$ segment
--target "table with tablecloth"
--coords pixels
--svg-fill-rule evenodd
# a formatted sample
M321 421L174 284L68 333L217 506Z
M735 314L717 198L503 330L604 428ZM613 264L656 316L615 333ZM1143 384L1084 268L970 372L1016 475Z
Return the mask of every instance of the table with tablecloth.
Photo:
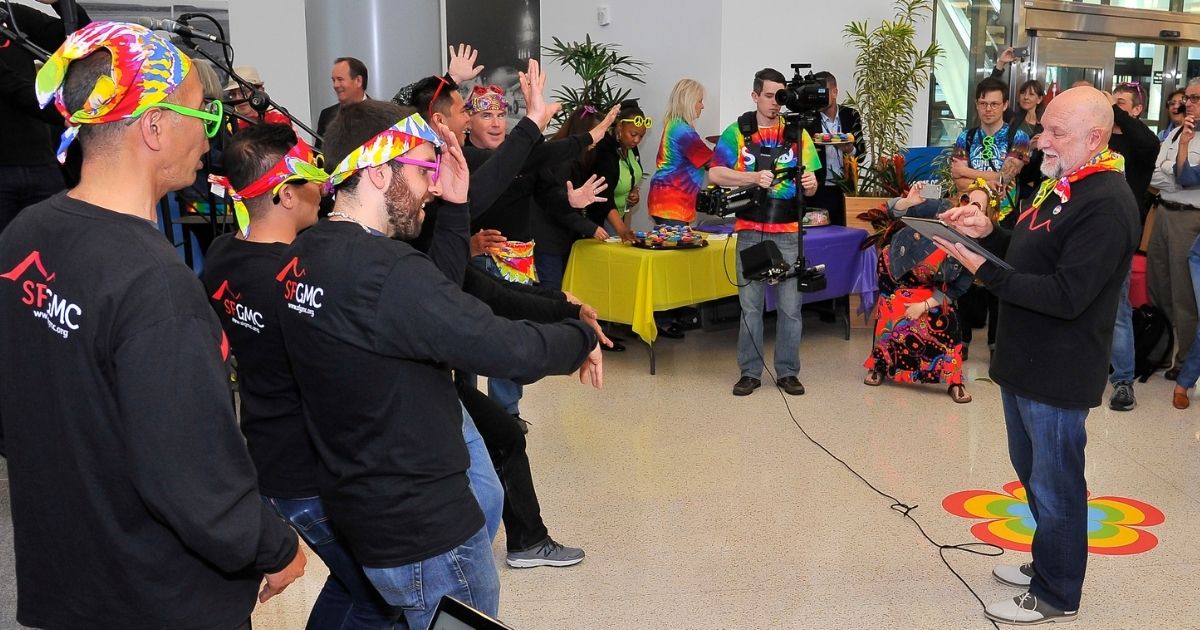
M601 319L630 325L635 333L650 345L657 337L654 312L737 295L736 279L736 235L711 237L706 248L675 250L653 250L637 248L620 243L582 240L575 243L564 275L563 288L597 309ZM821 292L805 294L804 301L810 303L859 293L865 306L873 306L877 291L874 248L861 251L860 247L867 234L865 230L835 226L806 229L803 237L804 253L809 266L824 264L829 286Z

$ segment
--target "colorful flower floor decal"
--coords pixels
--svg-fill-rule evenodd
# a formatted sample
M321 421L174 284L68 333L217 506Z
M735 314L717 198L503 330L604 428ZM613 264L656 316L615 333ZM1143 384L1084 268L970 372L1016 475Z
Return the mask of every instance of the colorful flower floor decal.
M976 490L961 491L947 496L942 503L944 509L954 515L971 519L986 519L970 528L971 533L979 540L1007 549L1026 552L1030 551L1033 532L1036 526L1029 507L1025 490L1019 481L1012 481L1003 487L1003 494L990 491ZM1088 509L1088 537L1090 554L1127 555L1144 553L1158 545L1158 537L1143 529L1164 523L1165 518L1161 511L1143 502L1116 496L1091 497L1089 492Z

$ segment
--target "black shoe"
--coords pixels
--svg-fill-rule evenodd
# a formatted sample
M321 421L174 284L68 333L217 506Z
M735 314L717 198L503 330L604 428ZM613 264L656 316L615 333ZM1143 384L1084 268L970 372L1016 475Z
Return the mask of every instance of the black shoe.
M750 395L753 391L761 386L761 381L757 378L746 376L742 376L735 384L732 390L733 395L738 396L745 396Z
M1181 371L1179 367L1172 367L1165 372L1164 375L1167 380L1173 381L1177 379Z
M790 395L797 396L805 394L805 388L796 376L787 376L777 380L776 383L786 393Z
M685 335L684 331L679 328L676 324L671 324L667 326L658 328L659 335L671 339L683 339Z
M515 414L513 416L521 430L523 434L528 434L529 430L530 423L519 416L519 415Z
M622 343L612 337L609 337L613 344L611 348L601 343L601 348L603 351L618 352L622 352L626 350L626 346Z

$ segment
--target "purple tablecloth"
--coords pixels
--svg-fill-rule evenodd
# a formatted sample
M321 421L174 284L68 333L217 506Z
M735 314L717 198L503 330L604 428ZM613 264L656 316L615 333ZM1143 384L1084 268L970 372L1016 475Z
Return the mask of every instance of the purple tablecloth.
M877 256L875 248L860 251L859 247L868 234L862 229L831 225L821 227L807 228L803 234L803 253L809 267L824 263L828 288L819 292L803 294L804 303L811 303L854 294L861 294L860 314L867 317L875 302L878 292L876 272ZM702 231L717 233L732 233L732 224L702 226ZM766 298L767 310L775 309L774 287L769 287Z

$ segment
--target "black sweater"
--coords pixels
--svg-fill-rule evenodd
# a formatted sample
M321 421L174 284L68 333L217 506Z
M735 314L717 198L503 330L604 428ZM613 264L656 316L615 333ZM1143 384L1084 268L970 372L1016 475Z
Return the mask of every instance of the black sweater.
M1159 150L1160 144L1156 134L1152 131L1139 119L1134 118L1114 104L1113 108L1115 125L1121 130L1122 134L1113 134L1109 143L1111 149L1125 156L1126 178L1127 182L1134 194L1141 220L1144 222L1149 210L1149 203L1147 193Z
M462 438L462 414L448 366L527 383L548 375L575 372L596 344L596 335L580 321L549 325L510 321L494 316L483 303L463 293L425 256L403 242L369 235L354 223L324 221L300 235L283 257L279 311L286 347L303 397L308 428L323 464L319 473L320 494L330 515L358 559L368 567L394 567L433 557L458 546L483 527L483 516L467 482L468 455Z
M24 210L0 236L0 413L0 452L8 459L17 568L17 618L23 625L52 628L233 628L250 617L262 573L280 571L296 553L297 535L259 499L253 466L236 423L228 385L227 342L199 282L152 223L59 195Z
M1133 194L1119 172L1099 172L1071 185L1071 200L1063 205L1053 193L1035 214L1020 216L1011 232L998 227L982 244L990 250L1002 253L1007 245L1006 261L1015 268L1008 272L986 261L975 274L1000 300L996 350L989 373L993 381L1021 396L1060 408L1085 409L1100 405L1107 378L1110 350L1118 301L1141 231Z

